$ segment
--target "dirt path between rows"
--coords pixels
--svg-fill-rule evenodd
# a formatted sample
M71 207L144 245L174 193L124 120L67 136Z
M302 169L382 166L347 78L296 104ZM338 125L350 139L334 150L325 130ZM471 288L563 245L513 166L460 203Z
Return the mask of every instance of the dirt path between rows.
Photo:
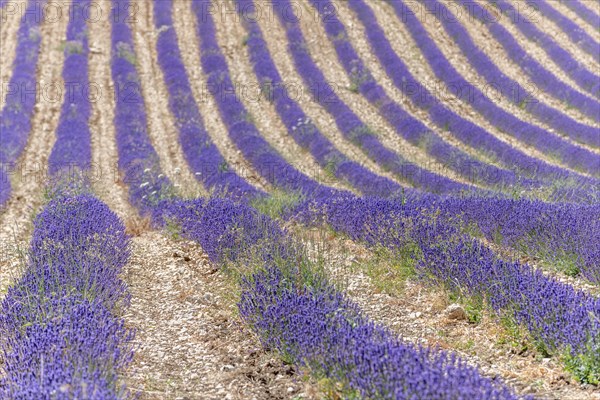
M146 106L146 112L148 120L148 132L153 145L159 156L162 170L171 180L180 194L186 197L196 197L207 194L202 185L196 180L185 159L179 140L179 133L169 107L169 93L165 83L163 73L158 62L156 45L157 35L153 20L153 10L151 2L142 1L137 3L139 10L138 16L132 24L132 28L138 63L138 70L142 92Z
M197 35L195 16L191 9L191 2L181 1L175 1L173 7L173 21L177 33L182 59L188 74L194 97L200 109L200 113L204 121L204 125L213 142L227 162L228 166L240 176L255 186L263 190L267 191L272 187L252 166L250 162L244 158L241 152L231 140L229 136L227 127L221 119L218 106L215 100L208 90L208 86L200 60L199 39Z
M138 329L136 340L139 345L127 382L132 392L141 394L142 399L186 398L191 399L286 399L302 394L307 398L312 389L301 381L293 369L262 350L257 338L236 316L235 297L236 289L209 262L199 246L191 243L171 240L160 234L149 232L133 239L132 258L124 274L133 296L131 305L125 316L127 323Z
M5 206L5 210L0 216L0 301L4 296L9 283L19 276L22 264L20 255L27 250L33 219L44 203L44 183L47 176L47 161L56 140L55 131L58 125L62 100L62 89L64 85L62 77L62 69L64 58L61 44L65 37L68 18L64 17L54 21L42 22L41 29L42 39L37 70L37 81L40 88L56 88L55 90L38 91L38 97L32 117L28 142L14 172L11 176L12 194Z
M288 163L319 183L343 190L356 191L347 183L339 180L326 171L318 164L309 151L300 147L288 133L286 127L278 115L274 105L264 96L260 94L260 84L249 61L248 51L242 43L243 39L247 34L238 17L234 15L225 15L223 20L216 24L216 29L220 47L228 60L230 72L234 85L247 89L246 94L240 98L252 116L257 128L263 137ZM336 125L331 125L329 129L334 130Z
M13 63L16 56L17 38L17 34L20 26L21 16L20 12L10 13L6 10L0 10L0 98L0 110L2 110L5 104L8 89L8 85L12 76L13 68ZM11 1L11 6L20 7L24 7L27 1Z
M98 100L92 103L92 111L90 125L92 147L93 177L93 189L128 226L135 226L139 220L137 212L129 203L126 185L121 181L118 165L118 152L116 142L116 134L114 124L115 90L111 75L111 30L110 21L103 19L97 22L88 24L90 53L88 62L89 78L99 89L100 94Z

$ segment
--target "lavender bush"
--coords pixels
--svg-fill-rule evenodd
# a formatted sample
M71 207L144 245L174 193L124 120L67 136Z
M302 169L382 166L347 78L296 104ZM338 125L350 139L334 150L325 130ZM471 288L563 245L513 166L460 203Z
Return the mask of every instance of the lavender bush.
M72 174L74 170L84 170L89 169L91 162L91 143L90 130L88 125L91 109L90 99L86 95L84 88L89 87L88 62L88 37L87 22L84 15L81 11L89 7L90 0L77 0L71 6L70 20L67 29L66 41L64 45L64 53L65 57L62 76L65 83L71 86L64 100L56 133L57 139L48 160L50 175L65 174Z
M107 206L91 196L84 195L71 198L61 198L51 201L35 220L33 237L27 267L21 279L11 286L0 307L0 346L3 356L3 375L0 381L0 397L15 399L70 399L74 398L103 399L128 398L128 393L119 380L119 375L131 361L133 332L126 328L117 313L128 303L128 291L118 276L129 255L128 241L123 224Z

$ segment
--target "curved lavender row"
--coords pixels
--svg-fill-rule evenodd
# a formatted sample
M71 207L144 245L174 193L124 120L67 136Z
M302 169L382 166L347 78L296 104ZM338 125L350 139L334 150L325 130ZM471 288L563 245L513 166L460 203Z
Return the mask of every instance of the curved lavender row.
M446 6L436 0L424 0L425 6L432 10L442 13L445 17L436 16L443 26L447 33L451 36L478 74L485 78L489 85L493 85L508 99L553 128L558 132L596 146L600 146L599 129L579 122L565 114L561 110L554 108L536 100L529 90L507 76L498 68L490 57L479 49L465 28L454 16ZM584 156L589 161L588 168L594 166L592 173L596 172L600 163L600 156L589 151L570 144L538 127L534 132L530 132L520 137L525 139L529 136L536 136L527 143L538 145L543 144L540 148L546 150L552 149L559 154L568 165L573 165L572 161ZM589 109L590 115L593 119L598 120L598 107ZM587 114L587 110L583 110Z
M593 57L598 63L600 60L600 43L595 40L576 24L572 21L553 8L544 0L527 0L528 4L535 9L540 11L544 15L556 23L562 31L564 31L575 44Z
M178 224L182 235L201 244L213 262L224 264L238 260L245 261L244 255L259 249L258 264L249 267L250 272L243 278L241 299L238 305L242 317L258 334L264 346L286 355L290 361L328 378L340 381L344 390L354 392L364 398L434 398L439 399L462 398L511 399L518 398L511 390L500 383L481 376L477 369L469 366L452 353L427 349L399 341L394 334L363 316L359 308L322 278L315 277L310 285L298 278L302 273L307 274L298 263L304 256L301 249L276 223L247 206L237 205L226 199L163 202L160 214L155 215L155 223L162 225L167 220Z
M111 70L116 93L114 121L118 154L118 165L124 176L124 181L129 187L129 195L131 203L137 207L142 213L148 212L152 204L161 196L167 195L171 187L170 180L160 173L159 157L154 149L147 131L147 119L143 97L141 93L141 82L135 66L136 57L131 30L127 22L127 16L119 15L111 19L112 27L111 52ZM127 10L129 6L129 0L112 0L113 8L119 10Z
M562 3L577 14L581 18L592 26L596 31L600 30L600 15L595 11L590 9L586 6L579 0L570 0Z
M334 40L334 44L339 57L348 74L357 82L358 89L369 102L374 105L385 119L395 128L396 132L414 145L426 146L426 151L438 160L463 175L474 179L478 182L492 186L496 185L513 186L521 180L512 171L504 170L477 160L460 150L448 144L431 132L427 128L422 122L412 117L398 104L388 97L382 87L378 85L372 77L363 67L346 37L343 33L341 40ZM291 7L288 0L271 3L276 14L287 29L298 25L298 17L290 13ZM331 38L336 38L343 30L343 26L326 23L327 34ZM531 182L524 178L525 186L531 186ZM329 16L322 15L323 20L329 21Z
M236 95L228 70L227 64L216 39L214 23L210 10L211 4L209 0L193 1L192 8L197 20L197 33L200 44L201 64L208 81L209 90L217 102L221 117L228 129L230 138L242 152L245 158L250 161L257 171L274 186L302 193L311 196L329 196L337 191L321 185L286 162L262 137L255 126L249 120L249 115L245 108ZM388 188L388 181L379 182L379 187L372 189L386 193Z
M348 4L356 14L361 23L366 27L365 31L371 47L393 82L414 104L428 112L433 122L441 128L446 129L460 140L475 148L484 149L508 166L547 180L555 180L569 177L584 185L593 185L597 182L552 165L538 159L526 155L508 144L501 141L481 127L463 118L459 115L446 107L425 87L412 75L403 61L394 51L391 45L377 21L373 12L366 3L361 0L350 0Z
M0 209L10 197L11 187L9 176L9 170L16 161L25 147L31 128L30 120L33 113L37 95L36 78L37 80L36 70L41 41L41 35L39 27L42 18L32 18L27 16L35 13L39 6L45 3L45 0L30 0L26 11L22 18L17 35L17 44L15 56L13 63L13 73L8 87L14 89L14 93L7 93L5 105L0 115L0 160Z
M489 4L499 9L504 14L511 16L511 21L526 37L539 43L541 47L552 60L559 65L561 69L577 82L580 87L596 98L600 98L600 76L597 74L586 69L585 66L577 61L550 36L539 29L523 15L516 10L507 0L495 0Z
M495 20L488 10L471 0L460 0L463 6L473 13L473 15L485 25L496 39L504 48L511 59L518 64L531 80L541 89L558 99L578 109L584 114L596 121L600 121L600 104L597 100L582 94L561 81L525 51L514 37L500 24ZM591 145L600 146L600 139L598 134L591 138L580 135L578 130L568 132L569 136L577 140ZM503 90L517 90L514 86L510 88L503 88Z
M125 227L115 214L104 204L92 196L84 195L75 197L61 197L50 202L35 220L29 260L23 277L10 288L1 305L0 320L0 347L3 353L2 378L0 382L0 397L13 399L72 398L101 399L120 399L129 397L125 387L119 381L119 376L132 359L133 332L126 328L122 319L113 314L128 304L129 299L127 289L118 274L129 258L129 239L124 233Z
M538 257L555 268L571 275L581 275L596 285L600 285L600 204L551 204L536 200L528 200L469 198L470 199L445 198L433 207L448 218L470 227L476 226L478 232L490 241L505 247L510 247L530 257Z
M64 99L58 126L56 132L57 139L48 160L50 174L54 175L69 167L76 167L82 170L89 168L91 164L91 138L88 124L91 112L90 101L85 91L89 86L88 63L88 51L87 24L84 14L77 9L84 9L90 4L90 0L76 0L71 6L73 11L68 25L64 52L65 56L62 75L67 89Z
M370 133L369 129L335 93L308 53L302 50L304 41L302 34L298 29L290 28L287 32L290 42L288 48L294 59L296 68L308 87L317 89L319 93L328 93L326 97L317 94L314 99L333 116L339 129L346 138L360 147L364 153L384 168L416 186L435 193L458 193L462 191L474 191L474 187L459 183L441 175L433 173L409 162L399 155L383 146L376 136ZM252 0L238 0L243 23L249 33L247 44L255 73L263 84L275 88L277 110L293 135L304 135L307 129L304 125L297 127L297 120L305 122L306 118L302 111L286 92L285 87L270 55L259 26L250 16L255 10ZM310 142L311 146L318 147L311 137L301 137L305 141ZM311 125L308 134L318 132L315 126ZM291 42L293 37L297 42Z
M202 121L198 106L192 92L187 72L182 61L176 33L173 26L171 1L155 1L154 6L154 15L155 27L159 33L157 41L157 49L158 61L162 69L169 94L169 106L179 132L179 140L185 157L188 164L195 173L196 178L208 188L240 199L254 197L263 193L232 171L221 171L219 167L227 163L206 131Z
M493 252L479 242L460 233L458 229L442 220L433 218L431 198L410 200L404 205L381 199L331 198L315 202L307 202L296 211L306 221L323 221L336 230L346 233L354 240L363 241L370 245L382 245L393 250L400 250L409 246L417 246L419 250L414 259L417 270L423 278L445 286L454 292L481 301L485 299L498 316L507 316L527 329L535 341L541 343L547 351L561 354L569 368L584 381L597 382L600 378L597 349L600 344L600 299L581 292L568 285L547 277L530 266L498 259Z
M312 123L301 133L295 131L299 118L303 121L307 118L295 103L289 99L286 93L280 91L285 88L274 89L273 99L288 130L295 140L303 147L310 150L322 167L331 167L338 178L347 180L361 191L372 194L376 193L381 196L387 197L401 190L400 186L392 181L376 175L356 163L350 161L320 135ZM159 3L155 15L161 13L171 15L171 1Z
M496 105L478 89L465 80L445 57L438 47L430 37L420 22L401 0L388 3L395 9L398 19L407 26L408 30L426 58L438 78L445 82L448 87L459 87L464 94L464 89L468 92L470 105L492 123L518 139L550 154L558 154L562 156L562 161L574 168L579 168L592 174L598 174L600 163L600 157L586 150L570 144L544 130L517 118ZM451 24L455 28L459 24Z

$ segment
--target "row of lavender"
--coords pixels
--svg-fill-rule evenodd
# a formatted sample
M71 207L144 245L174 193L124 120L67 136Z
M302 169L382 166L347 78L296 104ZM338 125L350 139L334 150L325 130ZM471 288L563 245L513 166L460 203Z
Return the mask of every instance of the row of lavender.
M31 18L45 4L45 0L30 0L21 20L17 36L17 43L15 57L12 67L13 71L9 87L18 90L12 90L13 94L7 94L6 101L0 115L0 140L2 144L0 148L0 209L4 205L10 196L11 191L10 172L25 147L31 128L31 120L36 100L36 70L41 41L40 25L41 18Z
M3 356L3 375L0 381L0 397L14 399L84 399L106 399L127 398L127 392L121 383L120 375L132 359L133 332L126 328L123 321L118 315L127 305L129 297L126 287L118 276L129 256L128 241L123 224L107 206L88 194L72 197L58 197L47 205L35 220L29 258L23 276L11 286L1 305L0 320L0 346Z
M143 169L127 169L126 177L131 178L130 193L132 200L142 211L151 212L156 225L178 225L182 235L200 243L213 261L223 264L240 262L249 274L243 282L240 309L244 318L259 332L264 344L291 356L290 361L303 366L310 366L324 375L346 383L345 389L356 391L366 397L408 397L429 392L433 397L466 396L497 398L515 398L510 390L480 376L478 372L450 355L417 348L397 341L389 332L365 319L356 308L324 281L315 276L311 286L296 277L312 273L304 267L301 272L298 262L307 263L301 251L276 224L249 207L224 199L182 201L170 199L170 182L161 176L145 127L144 102L117 104L115 121L121 160L133 161ZM131 33L126 23L113 22L113 78L117 84L128 78L137 79ZM170 17L172 6L170 1L155 3L155 22L164 35L171 30ZM198 18L199 31L204 32L204 24L211 24L213 20ZM125 146L134 138L147 146ZM162 43L173 44L176 50L176 42L163 39ZM213 179L228 178L224 175L214 174ZM128 2L113 0L123 5ZM135 118L131 122L125 116ZM214 65L220 62L213 58ZM252 253L256 258L247 258ZM140 178L145 181L138 185Z
M89 102L82 95L64 101L57 132L57 140L49 159L51 178L49 185L51 200L34 220L34 231L23 275L10 287L0 307L0 347L3 357L0 397L15 399L70 398L105 399L127 398L129 393L121 382L121 374L132 358L133 331L126 328L120 316L129 301L128 289L118 276L129 257L129 241L123 224L109 208L90 194L76 194L90 189L85 179L85 169L90 166ZM86 20L77 13L72 13L68 26L63 75L66 82L87 82L87 65L88 53ZM76 166L79 174L64 175L65 166ZM85 6L89 0L81 0L72 6Z

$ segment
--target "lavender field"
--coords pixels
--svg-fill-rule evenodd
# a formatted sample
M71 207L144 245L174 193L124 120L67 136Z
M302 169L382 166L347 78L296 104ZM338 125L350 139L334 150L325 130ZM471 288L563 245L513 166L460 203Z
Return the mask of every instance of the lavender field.
M249 399L469 399L600 399L600 3L596 0L0 0L0 399Z

